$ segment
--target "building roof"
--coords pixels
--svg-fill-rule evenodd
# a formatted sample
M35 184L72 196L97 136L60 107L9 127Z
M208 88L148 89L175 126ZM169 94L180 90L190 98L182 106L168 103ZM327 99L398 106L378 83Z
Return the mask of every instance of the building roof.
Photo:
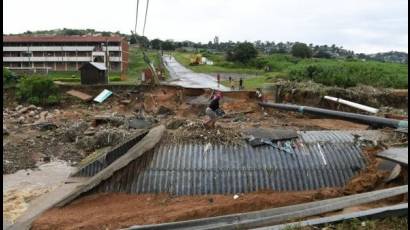
M99 70L107 70L107 69L104 63L91 62L87 62L89 63L86 63L79 68L80 69L82 69L85 65L89 64L98 69Z
M114 42L121 42L126 37L116 36L96 36L86 35L82 36L78 35L74 35L70 36L66 35L3 35L3 42L38 42L107 42L105 41Z

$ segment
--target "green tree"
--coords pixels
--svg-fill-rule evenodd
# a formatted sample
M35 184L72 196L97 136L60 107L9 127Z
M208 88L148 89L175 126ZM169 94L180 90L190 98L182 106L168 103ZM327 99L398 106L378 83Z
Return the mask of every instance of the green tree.
M291 53L294 57L306 58L308 58L312 57L312 51L305 43L301 43L297 42L292 46Z
M152 49L157 49L157 50L161 49L162 41L159 39L153 39L152 41L151 39L150 45Z
M245 43L238 43L234 48L227 51L226 56L227 60L230 61L235 61L243 63L246 63L257 56L257 51L253 44L248 42L243 42Z
M167 40L163 42L162 45L162 49L165 50L175 50L175 46L173 42L169 40Z

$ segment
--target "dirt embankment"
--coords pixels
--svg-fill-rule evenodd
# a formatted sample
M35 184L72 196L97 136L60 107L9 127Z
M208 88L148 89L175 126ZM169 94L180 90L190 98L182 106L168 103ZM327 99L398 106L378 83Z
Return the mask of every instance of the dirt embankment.
M139 195L117 194L102 194L85 197L61 209L53 209L48 211L33 223L33 229L116 229L126 227L133 225L150 224L210 217L228 214L253 211L313 201L318 198L324 199L337 196L341 193L328 189L318 191L294 192L279 193L277 192L259 192L239 195L239 198L234 199L232 195L213 195L172 197L166 194L152 195L154 194Z

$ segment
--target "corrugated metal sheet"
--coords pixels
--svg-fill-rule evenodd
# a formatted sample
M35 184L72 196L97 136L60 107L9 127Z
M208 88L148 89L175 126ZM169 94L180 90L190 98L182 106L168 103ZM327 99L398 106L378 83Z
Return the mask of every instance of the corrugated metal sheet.
M342 186L366 164L359 147L353 143L354 136L346 132L323 132L303 132L294 144L295 155L289 154L269 146L252 147L246 144L239 146L213 145L206 149L206 145L192 143L172 144L161 144L151 152L145 155L118 172L95 188L92 192L117 192L140 193L154 193L165 192L177 195L200 194L227 194L249 192L266 189L271 189L277 191L295 191Z
M147 133L147 131L143 131L145 132L138 133L134 135L126 141L125 142L118 145L111 150L101 156L95 160L82 167L78 169L79 170L75 172L70 176L77 177L89 177L94 175L100 171L105 168L117 159L123 155L133 146L141 140Z

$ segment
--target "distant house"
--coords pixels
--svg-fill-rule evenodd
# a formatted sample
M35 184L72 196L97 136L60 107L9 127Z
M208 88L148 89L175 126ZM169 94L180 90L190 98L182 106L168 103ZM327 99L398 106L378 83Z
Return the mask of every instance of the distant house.
M81 83L82 85L103 84L108 84L108 78L107 69L104 63L91 62L87 62L78 69L81 71Z

